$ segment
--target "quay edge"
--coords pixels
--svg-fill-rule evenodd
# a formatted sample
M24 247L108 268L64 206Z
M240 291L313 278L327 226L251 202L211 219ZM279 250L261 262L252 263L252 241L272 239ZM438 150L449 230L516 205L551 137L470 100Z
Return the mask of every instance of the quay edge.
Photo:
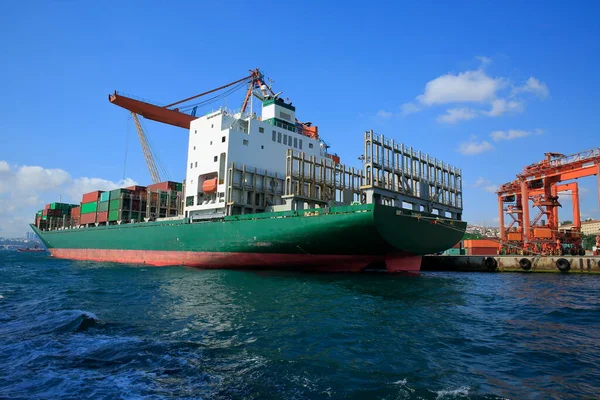
M488 255L490 256L434 255L425 255L422 260L421 271L428 271L478 272L509 272L538 273L567 273L600 274L600 256L516 256L512 255L502 256Z

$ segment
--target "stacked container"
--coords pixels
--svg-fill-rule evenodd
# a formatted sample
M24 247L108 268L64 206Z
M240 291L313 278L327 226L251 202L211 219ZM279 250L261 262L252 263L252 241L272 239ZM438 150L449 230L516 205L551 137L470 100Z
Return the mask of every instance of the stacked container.
M178 215L182 196L182 183L168 181L154 184L148 186L147 197L147 216L151 218L158 218L173 217Z
M109 205L110 196L110 192L107 191L100 194L98 205L97 218L97 223L105 223L108 221Z
M98 212L98 206L101 194L104 193L101 191L96 191L84 194L82 198L81 209L81 213L80 222L82 225L93 224L97 222Z
M71 209L71 220L72 226L76 226L75 227L80 225L81 210L81 206L76 206Z
M70 214L72 209L77 206L71 204L55 202L46 205L44 209L40 210L36 213L35 224L38 228L43 229L70 227L71 225L71 218Z

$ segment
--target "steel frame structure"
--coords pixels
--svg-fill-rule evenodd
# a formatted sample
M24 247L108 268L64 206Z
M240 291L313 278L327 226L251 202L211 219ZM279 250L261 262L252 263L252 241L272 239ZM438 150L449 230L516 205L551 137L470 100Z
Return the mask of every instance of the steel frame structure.
M563 254L566 248L570 248L571 253L582 253L580 226L579 197L578 186L576 182L564 184L560 183L588 176L598 176L598 200L600 205L600 149L597 148L567 156L557 153L546 153L544 160L525 167L522 173L518 174L516 179L501 186L498 190L498 209L502 250L509 252L511 248L518 248L524 253L536 253L556 255ZM558 232L558 210L560 206L558 192L571 191L573 204L574 226L569 232ZM540 212L532 221L530 217L530 206L538 208ZM505 214L509 215L513 220L506 228L505 224ZM547 223L541 224L543 215L547 217ZM505 210L505 203L515 203L508 205Z

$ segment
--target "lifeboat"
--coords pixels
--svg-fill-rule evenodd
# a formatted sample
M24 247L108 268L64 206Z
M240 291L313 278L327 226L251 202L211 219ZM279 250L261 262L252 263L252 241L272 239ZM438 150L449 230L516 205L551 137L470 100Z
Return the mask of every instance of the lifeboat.
M202 187L202 191L207 194L211 194L217 191L218 183L218 178L214 177L216 178L211 179L207 179L203 182Z

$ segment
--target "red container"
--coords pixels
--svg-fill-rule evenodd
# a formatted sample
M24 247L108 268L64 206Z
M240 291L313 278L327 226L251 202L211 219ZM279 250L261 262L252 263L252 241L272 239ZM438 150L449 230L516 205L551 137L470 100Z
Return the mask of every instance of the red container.
M102 212L98 212L97 215L97 222L107 222L108 220L108 211L104 211Z
M76 226L80 225L80 217L78 216L76 217L72 217L71 220L71 224L72 226Z
M132 186L125 188L125 189L133 191L137 193L142 192L143 192L147 191L147 187L141 186L140 186L134 185L136 186Z
M78 217L81 215L81 207L79 206L71 209L71 218Z
M168 181L164 181L166 182L162 182L154 184L148 185L147 189L150 190L154 191L159 190L165 191L172 190L176 190L177 184L176 182Z
M51 204L47 204L45 207L45 210L49 210L51 206Z
M83 213L80 218L80 222L82 225L85 224L95 223L96 221L97 214L95 213Z
M471 248L467 248L467 255L478 256L494 256L498 254L498 249L495 247L475 247Z
M52 217L61 217L62 215L62 210L56 209L51 209L47 210L47 216Z
M103 191L95 191L93 192L87 193L83 195L81 204L82 203L86 203L99 201L98 200L99 198L101 193L103 193Z
M47 216L48 214L48 212L49 208L44 208L46 209L42 210L42 214L43 216Z

